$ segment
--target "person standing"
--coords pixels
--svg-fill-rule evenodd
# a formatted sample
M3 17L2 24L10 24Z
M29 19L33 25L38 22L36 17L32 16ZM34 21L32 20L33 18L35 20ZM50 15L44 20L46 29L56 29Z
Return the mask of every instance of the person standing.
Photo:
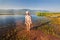
M30 31L31 26L32 22L32 21L29 11L26 11L25 20L26 27L27 31Z

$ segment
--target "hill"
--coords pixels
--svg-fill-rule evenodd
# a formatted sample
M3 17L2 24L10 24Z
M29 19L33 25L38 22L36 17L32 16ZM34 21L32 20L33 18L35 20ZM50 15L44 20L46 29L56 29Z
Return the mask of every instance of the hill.
M37 10L25 9L16 9L18 10L14 9L5 9L7 10L3 9L0 9L0 15L7 14L11 15L9 14L13 15L14 14L21 14L19 15L24 14L25 14L26 11L28 11L32 14L35 14L37 12L49 12L46 10Z

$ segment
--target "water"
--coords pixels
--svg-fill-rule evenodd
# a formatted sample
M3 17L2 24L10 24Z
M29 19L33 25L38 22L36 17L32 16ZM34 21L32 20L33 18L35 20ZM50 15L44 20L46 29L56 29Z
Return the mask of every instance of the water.
M16 25L16 23L17 21L21 21L23 26L24 22L25 22L25 16L23 15L0 15L0 28L3 27L11 27L11 25ZM45 21L45 23L48 19L45 17L39 17L35 15L32 15L32 20L33 24L37 25L38 24L43 22L41 21Z

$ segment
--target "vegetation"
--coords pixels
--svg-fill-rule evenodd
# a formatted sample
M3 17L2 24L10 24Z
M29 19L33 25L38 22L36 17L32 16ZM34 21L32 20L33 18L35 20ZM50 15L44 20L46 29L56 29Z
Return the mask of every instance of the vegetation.
M60 12L55 12L57 13L53 12L37 12L36 15L39 16L45 16L49 17L54 16L60 16Z
M0 40L15 40L16 38L16 29L11 29L6 30L7 29L3 28L4 29L7 31L2 31L5 32L1 34L0 32L1 36L0 34Z
M0 34L0 40L60 40L60 14L59 13L51 13L51 12L38 12L36 13L37 16L46 16L48 20L49 18L50 22L48 24L43 25L36 28L36 29L31 29L31 31L30 32L28 32L25 30L25 27L23 27L23 25L26 26L23 24L23 25L19 23L21 23L20 21L16 22L16 25L12 25L12 22L11 25L8 25L10 28L0 28L0 31L2 31ZM57 17L54 17L54 16L57 16ZM44 23L44 21L42 21ZM2 31L3 29L4 31ZM51 16L52 16L52 17ZM2 29L2 30L1 29Z
M37 28L37 30L41 30L42 31L46 34L54 35L55 36L59 38L60 38L60 12L55 12L57 13L51 12L37 12L36 15L39 16L43 16L47 17L50 21L50 23L46 25L44 25L40 27Z
M46 16L46 13L44 12L37 12L36 15L39 16Z

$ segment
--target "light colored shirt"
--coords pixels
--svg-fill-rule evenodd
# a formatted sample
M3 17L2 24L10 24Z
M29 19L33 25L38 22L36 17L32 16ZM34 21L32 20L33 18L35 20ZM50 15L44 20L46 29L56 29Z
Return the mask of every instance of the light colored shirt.
M25 18L25 25L26 23L31 24L32 23L31 16L30 15L26 15Z

